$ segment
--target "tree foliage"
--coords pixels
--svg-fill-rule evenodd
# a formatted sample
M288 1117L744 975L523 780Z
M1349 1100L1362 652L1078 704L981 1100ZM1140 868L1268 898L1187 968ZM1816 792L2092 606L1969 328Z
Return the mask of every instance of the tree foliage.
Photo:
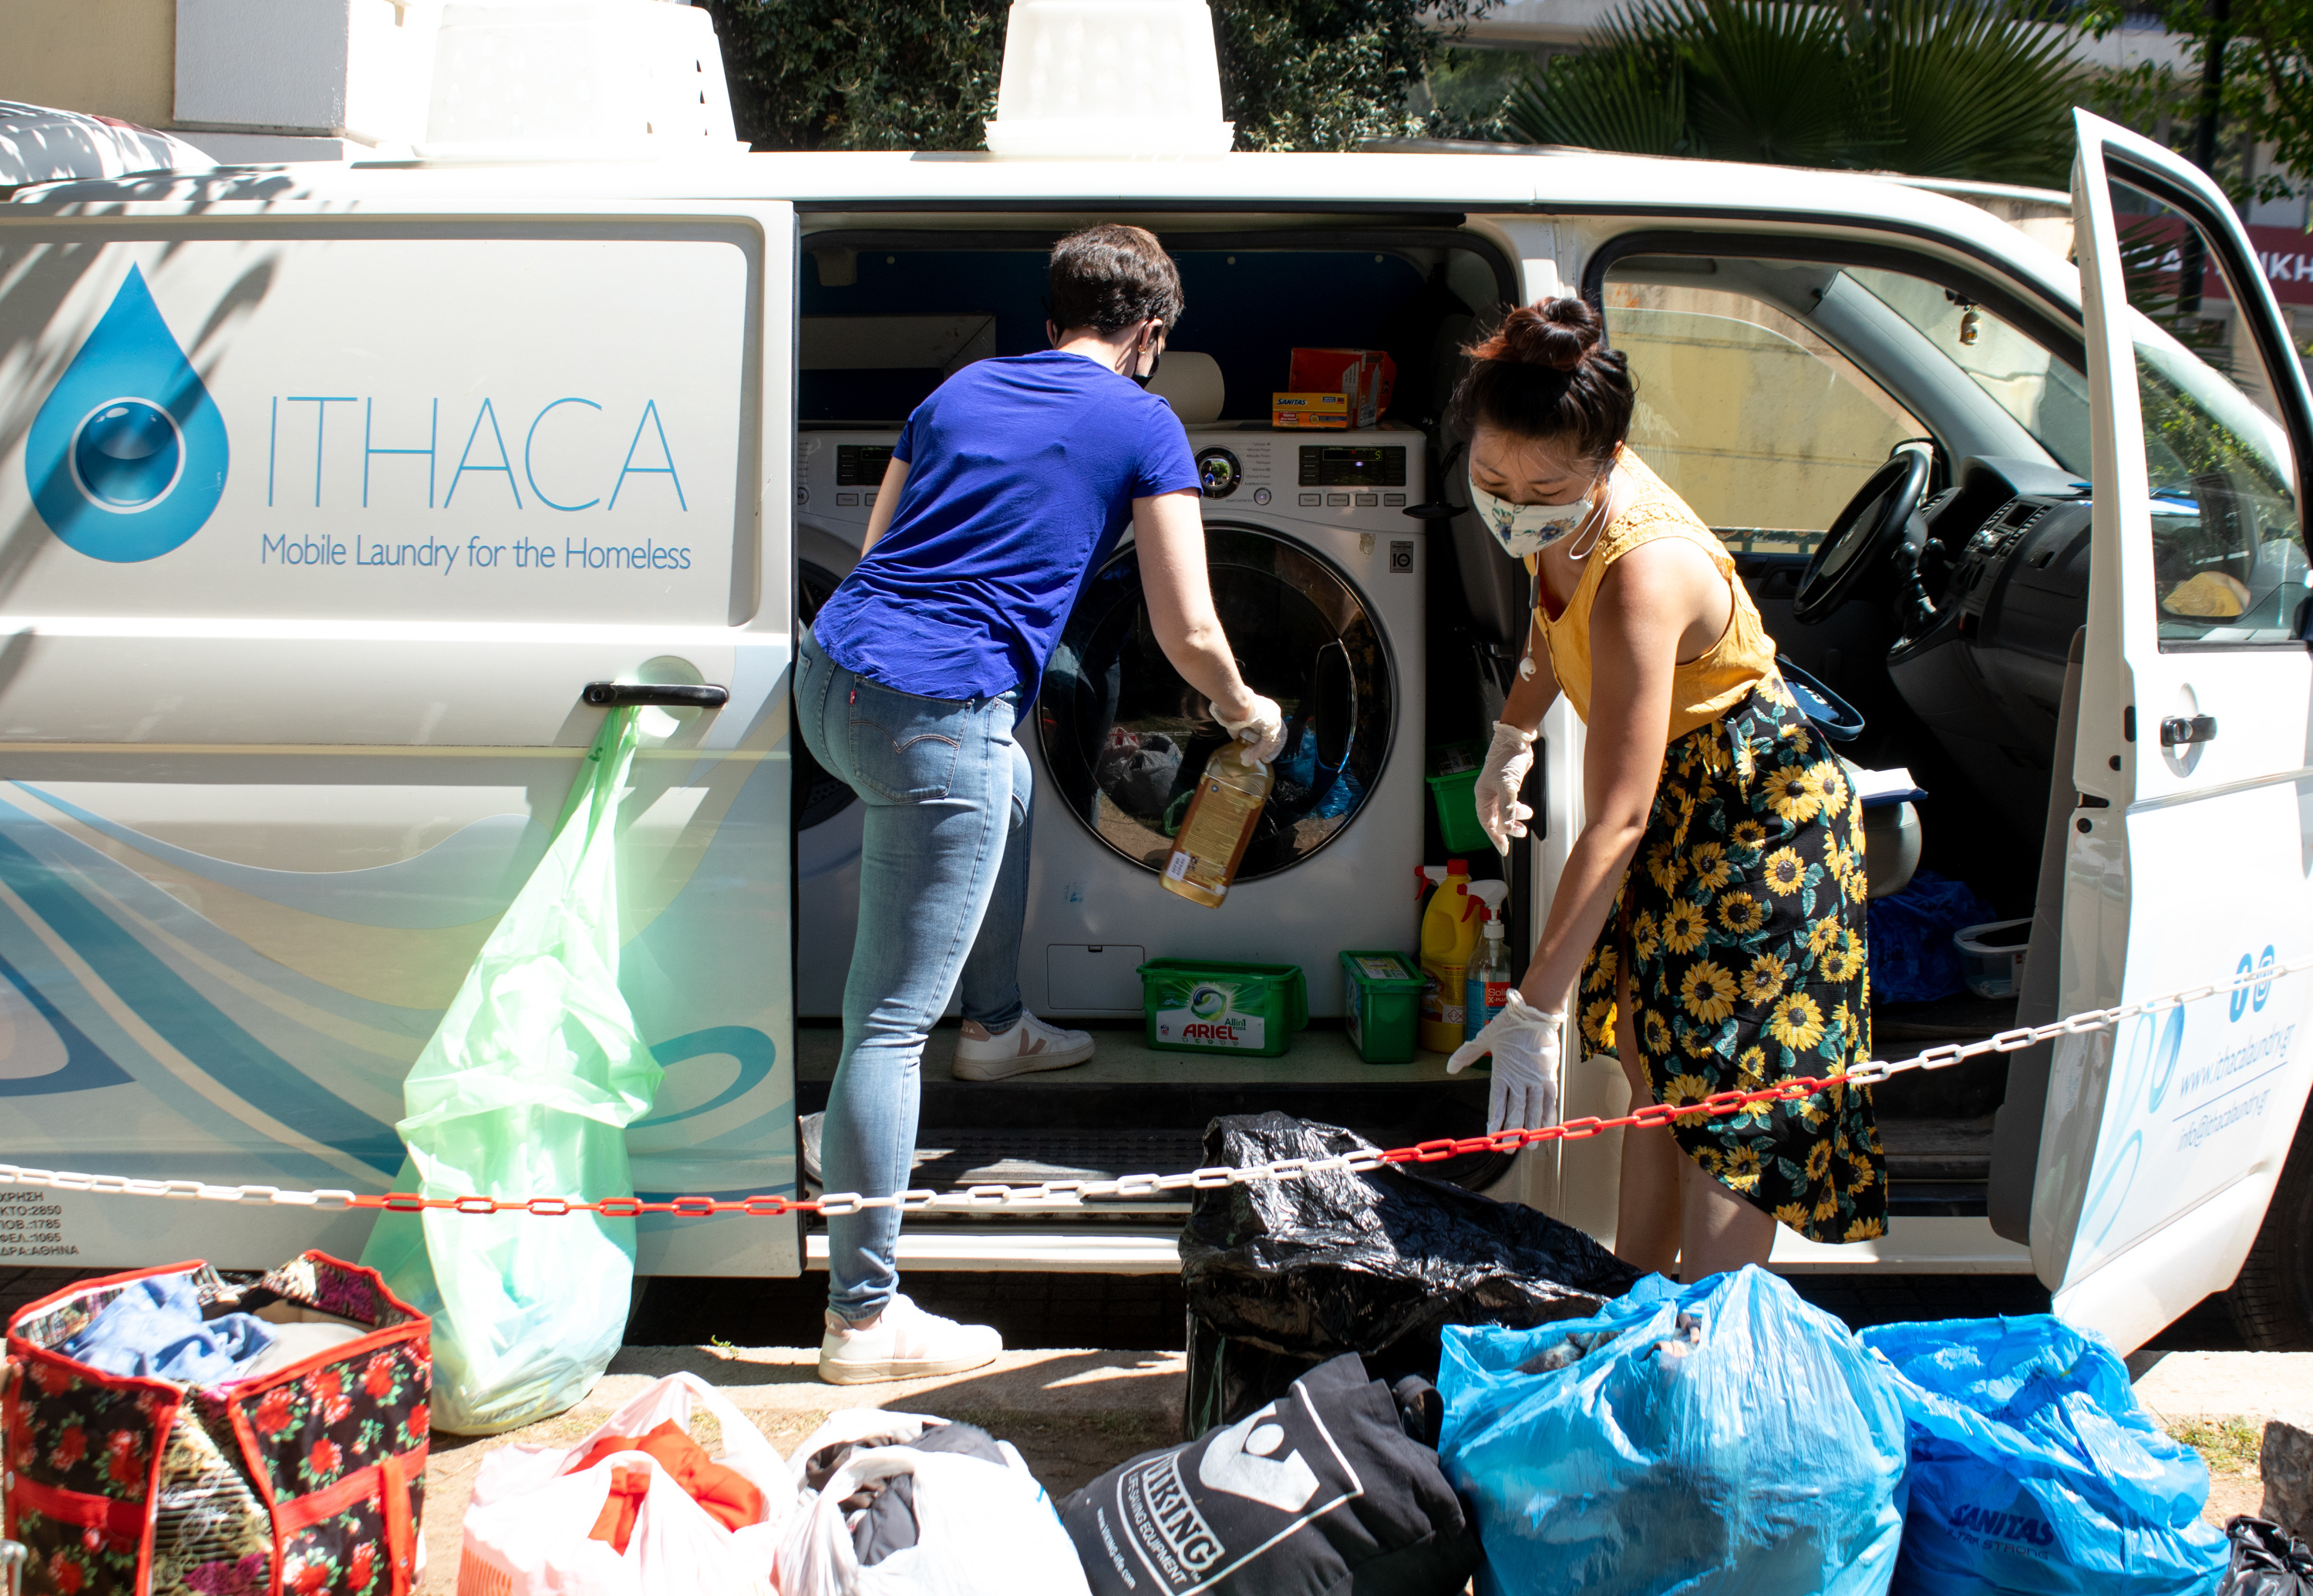
M1779 0L1646 0L1612 18L1586 53L1552 59L1513 96L1508 119L1523 136L1539 143L1822 167L1860 168L1991 181L2061 184L2070 161L2069 110L2080 90L2069 33L1984 3L1897 0L1875 7L1788 4Z
M2184 74L2154 61L2113 75L2099 85L2092 108L2197 158L2194 136L2212 53L2220 56L2219 144L2211 165L2212 174L2238 199L2282 198L2296 186L2289 172L2313 176L2313 0L2229 0L2220 7L2201 0L2167 0L2154 14L2162 27L2189 41L2193 65ZM2102 35L2121 25L2123 7L2108 0L2084 13L2084 25ZM2273 163L2257 172L2251 152L2264 143L2273 146Z
M978 149L983 145L983 122L996 114L1007 0L931 0L870 5L857 0L705 0L720 36L740 133L759 149ZM1440 45L1458 22L1482 11L1484 0L1213 0L1225 116L1236 122L1236 148L1253 150L1344 149L1364 139L1454 130L1407 108L1408 91L1424 79Z

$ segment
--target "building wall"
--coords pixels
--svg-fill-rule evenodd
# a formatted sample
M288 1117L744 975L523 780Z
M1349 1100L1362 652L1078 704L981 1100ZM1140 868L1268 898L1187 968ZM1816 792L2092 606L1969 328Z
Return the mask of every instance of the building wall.
M0 99L114 117L163 129L173 120L176 0L0 0Z

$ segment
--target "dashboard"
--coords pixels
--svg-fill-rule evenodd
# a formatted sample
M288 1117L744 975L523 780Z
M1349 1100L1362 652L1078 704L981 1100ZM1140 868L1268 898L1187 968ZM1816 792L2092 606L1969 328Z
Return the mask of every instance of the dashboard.
M1899 575L1904 634L1887 654L1887 671L1899 693L2007 821L2030 838L2043 830L2066 666L2074 634L2085 624L2089 587L2090 504L2087 485L2043 463L1972 457L1962 462L1954 485L1927 501L1919 515L1924 529Z

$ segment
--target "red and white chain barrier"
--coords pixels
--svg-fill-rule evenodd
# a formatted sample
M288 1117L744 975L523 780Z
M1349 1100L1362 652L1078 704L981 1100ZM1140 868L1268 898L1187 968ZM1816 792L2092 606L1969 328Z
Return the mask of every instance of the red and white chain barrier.
M917 1188L882 1197L831 1192L814 1200L761 1195L735 1199L686 1195L657 1202L629 1196L588 1202L572 1198L429 1197L409 1193L360 1195L343 1189L301 1190L85 1174L0 1164L0 1184L90 1194L305 1207L320 1211L358 1210L411 1212L438 1210L470 1214L523 1212L547 1219L584 1212L618 1218L656 1214L703 1218L736 1214L770 1218L804 1212L839 1217L875 1209L982 1209L1129 1198L1334 1172L1364 1172L1396 1165L1426 1164L1480 1152L1513 1152L1531 1145L1584 1139L1615 1130L1661 1127L1685 1116L1733 1116L1757 1104L1801 1100L1834 1085L1870 1086L1904 1072L1944 1069L1991 1053L2011 1053L2047 1041L2112 1028L2127 1019L2270 984L2281 977L2313 968L2310 957L2244 972L2236 978L2106 1009L2084 1011L2045 1025L2010 1029L1973 1043L1943 1045L1896 1062L1872 1061L1841 1076L1792 1079L1757 1090L1724 1092L1678 1106L1651 1105L1615 1118L1587 1117L1537 1129L1514 1128L1476 1137L1433 1140L1402 1148L1168 1174L1128 1175L1106 1179L1067 1179L1023 1186L981 1185L945 1193Z

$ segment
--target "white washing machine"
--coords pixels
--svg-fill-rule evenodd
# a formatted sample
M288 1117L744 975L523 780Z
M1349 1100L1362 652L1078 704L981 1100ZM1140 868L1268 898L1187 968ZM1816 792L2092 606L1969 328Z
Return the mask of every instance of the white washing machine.
M1159 651L1147 621L1130 536L1086 584L1023 731L1037 777L1035 835L1021 974L1024 999L1036 1013L1060 1018L1138 1018L1142 1010L1138 965L1159 956L1298 963L1306 973L1312 1013L1340 1013L1341 949L1407 947L1422 843L1425 556L1420 524L1402 513L1425 498L1423 436L1413 430L1299 434L1192 425L1189 434L1207 489L1203 507L1215 605L1250 685L1280 701L1289 729L1271 800L1225 905L1209 910L1162 890L1158 876L1198 773L1226 736ZM856 921L859 813L839 782L823 794L800 779L798 1011L838 1014ZM799 463L798 550L807 614L815 609L813 582L841 576L855 556L893 434L807 434Z

